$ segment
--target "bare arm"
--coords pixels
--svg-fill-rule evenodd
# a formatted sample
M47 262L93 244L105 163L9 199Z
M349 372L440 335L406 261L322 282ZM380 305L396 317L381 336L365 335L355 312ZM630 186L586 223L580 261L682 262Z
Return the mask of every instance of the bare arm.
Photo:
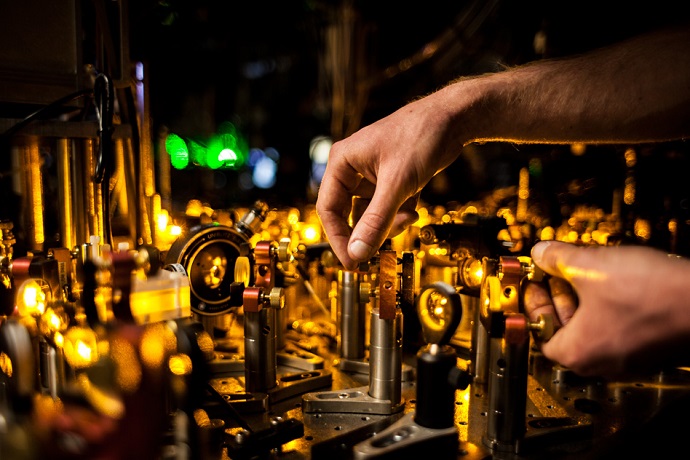
M471 87L476 85L482 95L475 109L477 118L466 134L466 141L505 141L531 143L631 143L672 140L690 136L690 27L672 29L645 35L582 55L569 58L539 61L501 73L451 85L445 89L450 99L455 99L456 92L477 91ZM464 117L460 106L454 115Z
M690 135L690 28L681 28L647 35L586 54L565 59L544 60L502 72L459 80L434 93L410 103L392 114L364 128L333 146L316 205L323 225L336 254L345 267L352 268L373 255L387 236L394 236L416 219L415 205L418 194L434 175L452 163L460 153L463 146L473 142L502 141L521 143L631 143L679 139ZM371 200L354 229L350 229L348 219L353 195Z

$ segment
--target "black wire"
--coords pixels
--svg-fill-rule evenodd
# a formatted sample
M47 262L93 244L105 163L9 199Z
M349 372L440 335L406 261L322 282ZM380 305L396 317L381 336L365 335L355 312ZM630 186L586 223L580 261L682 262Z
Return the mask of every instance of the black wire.
M113 159L112 150L112 135L114 130L113 121L113 108L114 94L110 79L107 75L101 73L96 76L94 83L94 96L97 112L99 127L99 147L94 176L94 181L101 184L104 180L107 172L109 173L111 168Z
M69 94L39 109L26 117L8 129L0 135L1 140L2 139L8 138L15 134L34 121L39 119L47 113L72 101L91 94L93 90L89 89L84 90L80 90Z
M103 233L107 244L112 245L112 235L110 209L110 178L113 168L114 159L112 138L114 130L113 119L114 91L110 79L106 74L100 73L95 77L94 86L94 97L99 127L98 135L99 143L94 174L94 183L100 184L102 200L104 223Z

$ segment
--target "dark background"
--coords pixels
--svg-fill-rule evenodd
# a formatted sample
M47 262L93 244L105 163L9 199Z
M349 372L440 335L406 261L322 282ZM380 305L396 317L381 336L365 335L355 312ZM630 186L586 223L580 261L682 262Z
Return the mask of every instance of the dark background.
M247 138L250 147L277 149L281 154L277 184L270 190L238 190L236 172L191 170L173 173L180 197L196 196L219 208L261 197L278 206L310 202L306 185L310 177L309 142L315 135L330 135L330 89L324 76L325 30L340 18L343 2L319 1L257 1L186 0L146 1L130 3L131 58L147 63L153 124L187 136L204 135L225 119L233 122ZM366 65L375 78L359 125L365 125L396 110L407 101L434 90L460 76L483 73L545 57L555 57L581 52L681 18L681 7L672 2L582 2L452 1L430 0L423 2L357 1L350 3L358 18L357 32L365 36ZM611 189L620 179L620 148L591 149L574 163L568 148L491 145L478 147L484 165L479 175L461 159L449 171L454 187L429 188L424 195L430 200L468 200L497 187L516 184L517 171L535 155L545 159L544 169L551 175L543 185L551 188L569 182L565 174L600 174L594 182ZM454 37L451 44L429 59L391 77L380 77L383 70L414 54L446 33ZM536 33L545 35L547 48L538 54L533 47ZM551 162L573 163L556 173L548 170ZM599 200L610 200L608 188Z

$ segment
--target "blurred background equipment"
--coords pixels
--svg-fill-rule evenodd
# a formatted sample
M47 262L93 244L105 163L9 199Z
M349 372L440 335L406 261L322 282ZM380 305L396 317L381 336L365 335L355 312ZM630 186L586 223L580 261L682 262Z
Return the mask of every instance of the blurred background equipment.
M586 246L633 244L653 246L679 257L690 257L688 153L686 142L634 145L469 145L455 164L435 177L422 194L418 221L354 271L345 270L335 258L313 207L332 143L453 79L589 49L680 18L678 2L666 2L658 16L626 1L604 10L592 2L569 5L472 0L404 5L390 1L229 2L214 0L29 0L0 3L0 154L0 459L116 459L401 458L424 455L430 446L441 458L610 458L628 444L645 443L658 456L675 449L687 415L690 374L682 367L619 382L580 377L542 357L536 344L551 337L551 317L528 322L521 305L521 282L543 276L528 256L535 241L556 239Z

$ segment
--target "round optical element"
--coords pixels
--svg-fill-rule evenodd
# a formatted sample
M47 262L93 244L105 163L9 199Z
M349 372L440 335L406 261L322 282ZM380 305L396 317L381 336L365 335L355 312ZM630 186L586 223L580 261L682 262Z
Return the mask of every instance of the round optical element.
M244 279L236 280L247 283L247 273L251 273L246 261L240 262L240 267L236 266L242 254L242 246L247 244L247 240L243 235L233 228L215 224L192 228L189 233L176 241L171 247L166 256L166 264L179 264L184 267L189 277L191 296L191 309L196 313L202 315L217 315L225 313L237 303L231 302L231 287L238 273L242 273Z

